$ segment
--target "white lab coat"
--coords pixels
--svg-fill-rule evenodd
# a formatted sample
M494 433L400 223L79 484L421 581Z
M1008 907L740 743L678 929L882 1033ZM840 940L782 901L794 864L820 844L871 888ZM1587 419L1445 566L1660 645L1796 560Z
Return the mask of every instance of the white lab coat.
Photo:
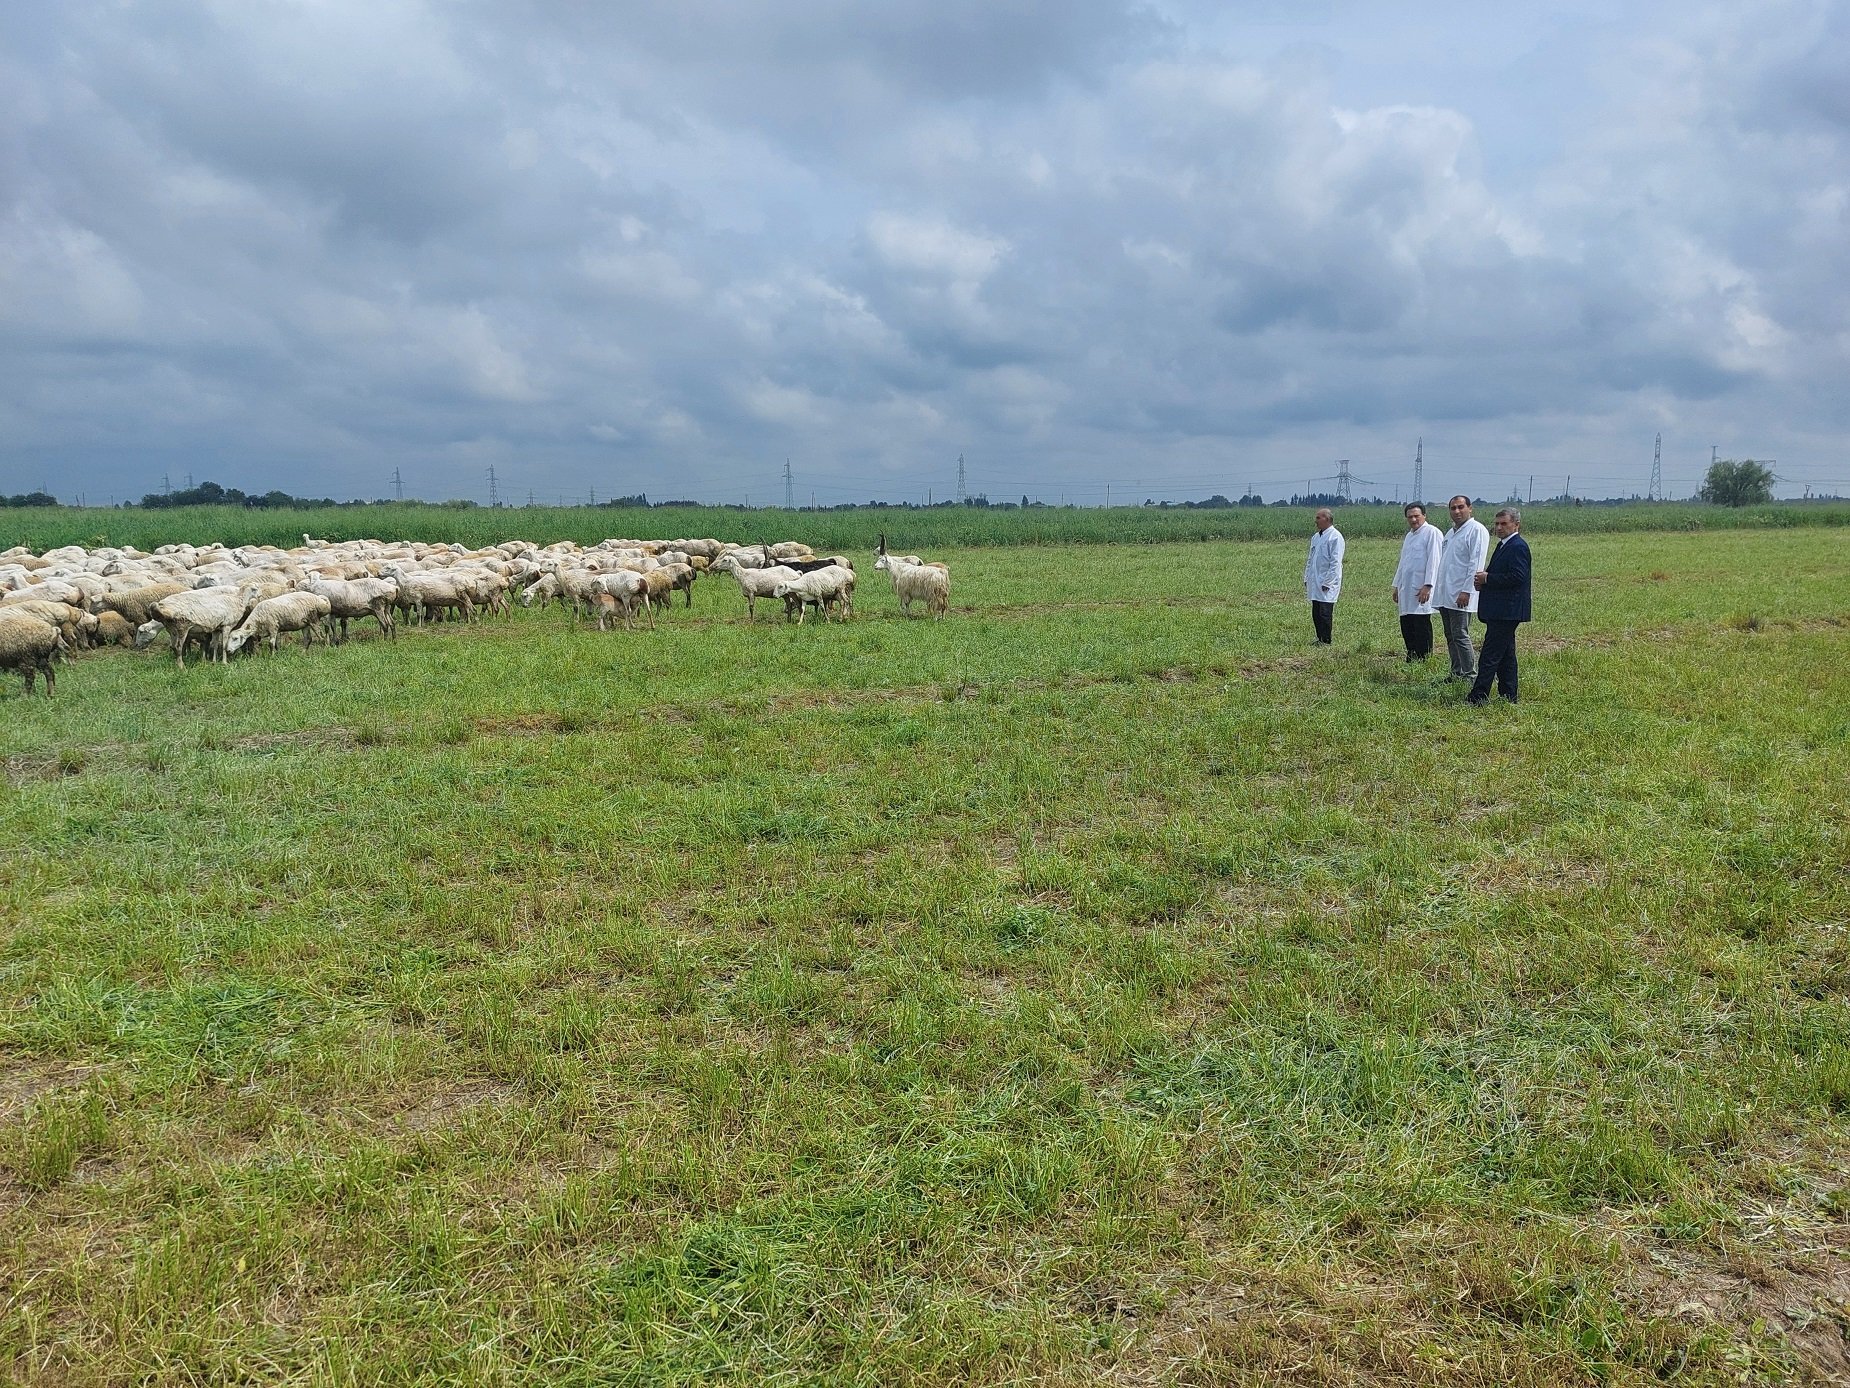
M1428 522L1405 535L1394 585L1398 590L1398 610L1401 615L1430 615L1434 610L1432 600L1436 596L1443 542L1441 532ZM1430 585L1434 590L1423 604L1418 598L1421 588Z
M1308 601L1335 603L1340 593L1345 543L1343 535L1332 525L1311 538L1303 577Z
M1486 565L1489 547L1489 533L1482 523L1471 518L1446 534L1443 544L1439 581L1434 597L1434 606L1469 612L1477 611L1478 593L1474 582L1475 574ZM1456 597L1461 592L1466 593L1466 603L1459 604Z

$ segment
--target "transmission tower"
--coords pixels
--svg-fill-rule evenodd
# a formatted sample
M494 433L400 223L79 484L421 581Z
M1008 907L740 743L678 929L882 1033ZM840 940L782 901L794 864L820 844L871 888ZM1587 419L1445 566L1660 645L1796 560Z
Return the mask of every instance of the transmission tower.
M395 467L393 481L397 501L402 502L404 493L401 472L399 468Z
M1662 499L1661 457L1661 432L1656 435L1648 498L1649 500L1657 501Z
M1413 495L1412 500L1424 506L1423 477L1423 437L1416 443L1416 455L1414 477Z
M785 510L794 510L793 476L790 462L787 458L783 474L785 497Z
M489 484L490 502L491 508L497 507L499 503L498 498L498 487L495 468L491 465L487 470Z
M957 501L961 506L967 499L965 464L964 456L960 453L958 463L957 490Z
M1337 495L1346 503L1352 501L1352 485L1356 483L1375 487L1379 484L1355 475L1350 471L1350 459L1337 460L1338 474L1310 479L1313 483L1317 481L1336 481L1338 485Z

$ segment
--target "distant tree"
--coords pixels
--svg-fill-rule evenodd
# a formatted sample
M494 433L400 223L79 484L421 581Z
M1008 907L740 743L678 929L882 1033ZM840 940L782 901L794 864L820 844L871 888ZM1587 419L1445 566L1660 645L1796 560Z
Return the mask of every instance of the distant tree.
M0 507L44 507L55 506L59 503L54 496L43 491L36 491L29 493L0 497Z
M1698 496L1699 500L1713 504L1737 507L1771 502L1774 474L1770 468L1751 459L1743 460L1719 460L1710 466Z

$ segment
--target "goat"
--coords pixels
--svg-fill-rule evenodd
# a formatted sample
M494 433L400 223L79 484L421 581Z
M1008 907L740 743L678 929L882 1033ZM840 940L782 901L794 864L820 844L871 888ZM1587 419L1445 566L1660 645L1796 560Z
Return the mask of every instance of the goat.
M948 568L942 564L917 562L909 556L896 556L887 552L885 536L881 533L875 568L890 573L903 615L910 616L910 603L916 599L924 600L928 613L941 620L948 609L950 582Z

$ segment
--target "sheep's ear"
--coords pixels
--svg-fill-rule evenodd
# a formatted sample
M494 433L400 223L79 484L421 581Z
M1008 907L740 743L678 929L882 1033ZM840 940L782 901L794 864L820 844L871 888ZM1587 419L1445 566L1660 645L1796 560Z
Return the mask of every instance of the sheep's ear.
M886 552L886 540L884 532L879 532L879 544L878 553L884 555Z

